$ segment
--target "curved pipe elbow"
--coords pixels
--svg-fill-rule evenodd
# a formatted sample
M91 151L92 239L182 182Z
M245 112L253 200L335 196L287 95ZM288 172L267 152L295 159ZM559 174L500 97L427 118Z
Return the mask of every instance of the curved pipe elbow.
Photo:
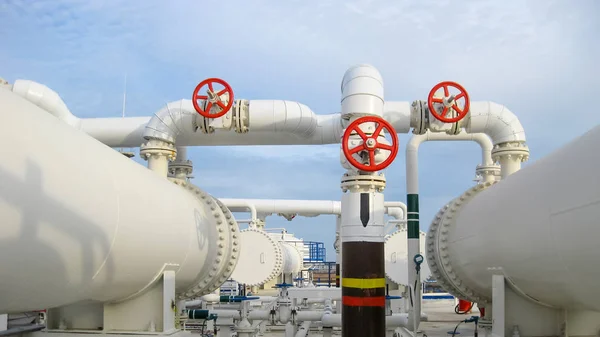
M418 149L422 143L429 141L473 141L479 144L482 151L482 165L493 165L493 162L491 154L493 147L492 141L488 135L484 133L461 133L457 135L449 135L445 133L434 133L429 131L421 135L413 135L410 139L406 147L406 155L416 157L418 153Z
M468 133L484 133L490 137L494 145L510 142L525 142L526 138L524 129L516 115L503 105L489 101L482 102L472 102L470 106L469 118L466 124L466 129Z
M143 138L147 140L152 139L156 139L170 143L175 144L177 136L186 133L191 133L195 131L194 123L198 115L194 109L191 100L183 99L178 101L170 102L163 108L154 114L144 129Z
M251 214L251 220L255 222L258 218L256 206L252 203L241 199L234 199L218 198L218 200L222 202L231 212L238 212L249 211Z
M72 127L79 128L80 124L80 119L73 115L57 92L42 84L29 80L16 80L12 86L12 91L22 97L26 99L41 108L47 111Z
M390 201L388 202L384 202L385 212L390 216L397 220L402 220L406 218L407 211L407 207L405 203L397 201Z
M362 64L351 67L345 73L341 85L341 92L342 116L349 114L366 114L383 115L384 97L383 78L376 68L367 64Z

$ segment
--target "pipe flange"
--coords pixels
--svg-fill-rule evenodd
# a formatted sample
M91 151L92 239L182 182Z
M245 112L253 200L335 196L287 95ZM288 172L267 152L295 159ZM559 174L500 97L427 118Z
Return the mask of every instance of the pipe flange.
M501 169L499 165L477 165L476 169L476 173L478 176L487 175L499 176L501 171Z
M446 290L453 295L466 300L479 303L492 301L489 297L481 294L477 294L471 289L466 286L454 271L450 257L447 244L451 227L455 225L455 220L458 214L464 205L479 193L498 182L494 181L479 184L471 188L442 208L436 215L429 228L426 243L428 264L433 275L437 282Z
M224 215L227 222L227 226L229 227L230 239L231 243L233 246L231 255L229 260L225 269L220 277L218 282L219 286L223 283L228 279L229 279L235 268L239 259L240 252L241 248L241 244L239 232L239 226L232 213L219 199L213 197L214 199L221 209Z
M412 133L416 135L421 135L426 133L428 129L428 119L429 113L428 108L426 102L418 100L412 102L411 107L411 117L410 124L413 128Z
M212 214L215 218L217 238L217 249L215 253L212 257L213 261L208 267L208 271L204 271L199 274L197 279L193 281L193 286L177 296L180 300L196 296L201 296L210 293L219 287L223 282L219 283L224 274L232 272L235 265L235 261L239 255L239 242L238 238L234 236L238 231L237 223L233 219L234 225L229 224L232 217L231 213L227 214L223 210L213 197L196 186L188 182L176 179L170 180L175 184L184 187L198 199L208 210L207 215ZM229 214L230 219L226 219Z
M515 141L511 142L507 142L495 145L491 152L493 162L498 162L501 157L507 156L510 158L514 157L520 160L520 162L524 162L528 160L530 152L528 146L524 142L520 141Z
M188 176L192 174L193 170L193 165L192 161L188 160L182 161L175 160L175 161L169 163L168 170L169 174L174 175L180 172L181 172L185 173L187 177Z
M341 188L344 193L348 191L353 192L357 192L361 191L366 192L374 191L381 192L385 189L386 183L385 177L383 173L378 173L370 175L363 175L357 174L357 175L345 173L341 180Z
M235 102L234 108L234 112L233 117L235 121L235 131L238 133L247 133L249 130L248 126L249 124L249 100L240 99Z
M140 155L143 159L148 160L152 156L166 156L170 162L171 161L175 160L177 151L175 147L172 143L164 141L157 139L152 138L140 146Z

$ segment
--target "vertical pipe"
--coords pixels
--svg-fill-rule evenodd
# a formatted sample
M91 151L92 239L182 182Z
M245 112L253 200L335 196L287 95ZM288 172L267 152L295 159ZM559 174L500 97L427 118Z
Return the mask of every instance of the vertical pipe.
M407 212L408 266L409 283L406 290L408 292L410 305L408 310L409 316L408 322L410 327L416 332L420 323L421 303L420 275L416 272L417 268L414 258L417 254L420 254L420 239L419 235L420 231L419 216L418 176L418 146L425 138L412 138L407 147L406 152L407 204Z
M487 166L494 165L491 156L492 143L488 136L481 134L468 134L450 135L438 133L431 133L429 132L423 135L416 135L411 138L406 148L406 169L407 203L408 268L409 278L408 290L410 309L408 323L410 328L416 333L420 322L421 310L422 284L415 259L416 255L420 255L420 241L419 205L418 160L418 149L421 143L428 141L475 141L480 145L482 152L482 165ZM485 180L493 177L484 177Z
M340 266L342 253L341 250L341 245L339 241L340 240L341 222L341 217L339 214L336 218L336 248L335 246L336 252L336 287L338 288L340 287L341 275L341 270Z
M168 160L166 156L158 154L159 155L151 155L148 159L148 167L151 171L155 172L161 176L163 177L167 177L168 173Z
M342 337L358 337L368 336L381 337L385 336L385 284L384 261L384 199L382 193L370 191L354 191L343 194L342 199L342 215L341 234L343 255L342 256Z

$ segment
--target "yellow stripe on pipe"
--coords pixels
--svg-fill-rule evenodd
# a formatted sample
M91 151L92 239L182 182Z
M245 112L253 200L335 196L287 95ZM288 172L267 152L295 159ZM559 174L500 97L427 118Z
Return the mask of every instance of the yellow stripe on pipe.
M360 278L342 278L342 287L356 288L363 289L384 288L386 284L385 278L362 279Z

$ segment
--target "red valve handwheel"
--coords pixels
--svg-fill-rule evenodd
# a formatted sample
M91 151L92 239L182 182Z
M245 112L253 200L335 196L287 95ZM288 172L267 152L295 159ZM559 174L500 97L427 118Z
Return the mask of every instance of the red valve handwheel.
M206 118L217 118L226 114L231 108L234 102L234 95L231 86L223 80L218 78L208 78L199 83L194 90L192 98L192 102L195 109L199 114ZM216 95L213 98L209 98L208 92L205 94L201 94L200 91L204 86L208 86L208 89L212 95ZM219 98L226 93L229 94L227 105L223 103ZM217 113L212 113L210 112L213 105L217 105L222 110ZM213 85L214 83L219 84L225 88L217 92L216 93ZM203 100L207 101L206 108L204 109L198 104L198 100Z
M446 123L454 123L463 119L468 113L470 105L470 101L468 93L460 84L449 81L444 81L433 87L429 94L427 102L428 104L429 110L434 117L439 120ZM450 93L449 86L456 89L461 92L455 96L453 101L449 106L444 104L444 101L450 97ZM443 87L444 92L444 98L434 97L437 91ZM457 117L446 117L450 107L457 113ZM434 106L434 103L443 105L443 109L440 115ZM462 109L457 105L457 101L464 98L464 106Z
M366 116L357 119L348 125L342 137L342 149L346 158L351 165L362 171L371 172L382 170L391 164L395 158L398 152L398 138L396 132L391 125L385 120L376 116ZM375 149L390 150L389 157L379 164L375 164ZM392 145L382 144L377 141L381 131L385 128L392 138ZM348 144L353 131L362 138L362 143L354 148L348 148ZM378 124L375 130L370 136L360 129L361 124L371 122ZM355 159L353 155L361 151L367 151L369 155L369 164L364 164Z

